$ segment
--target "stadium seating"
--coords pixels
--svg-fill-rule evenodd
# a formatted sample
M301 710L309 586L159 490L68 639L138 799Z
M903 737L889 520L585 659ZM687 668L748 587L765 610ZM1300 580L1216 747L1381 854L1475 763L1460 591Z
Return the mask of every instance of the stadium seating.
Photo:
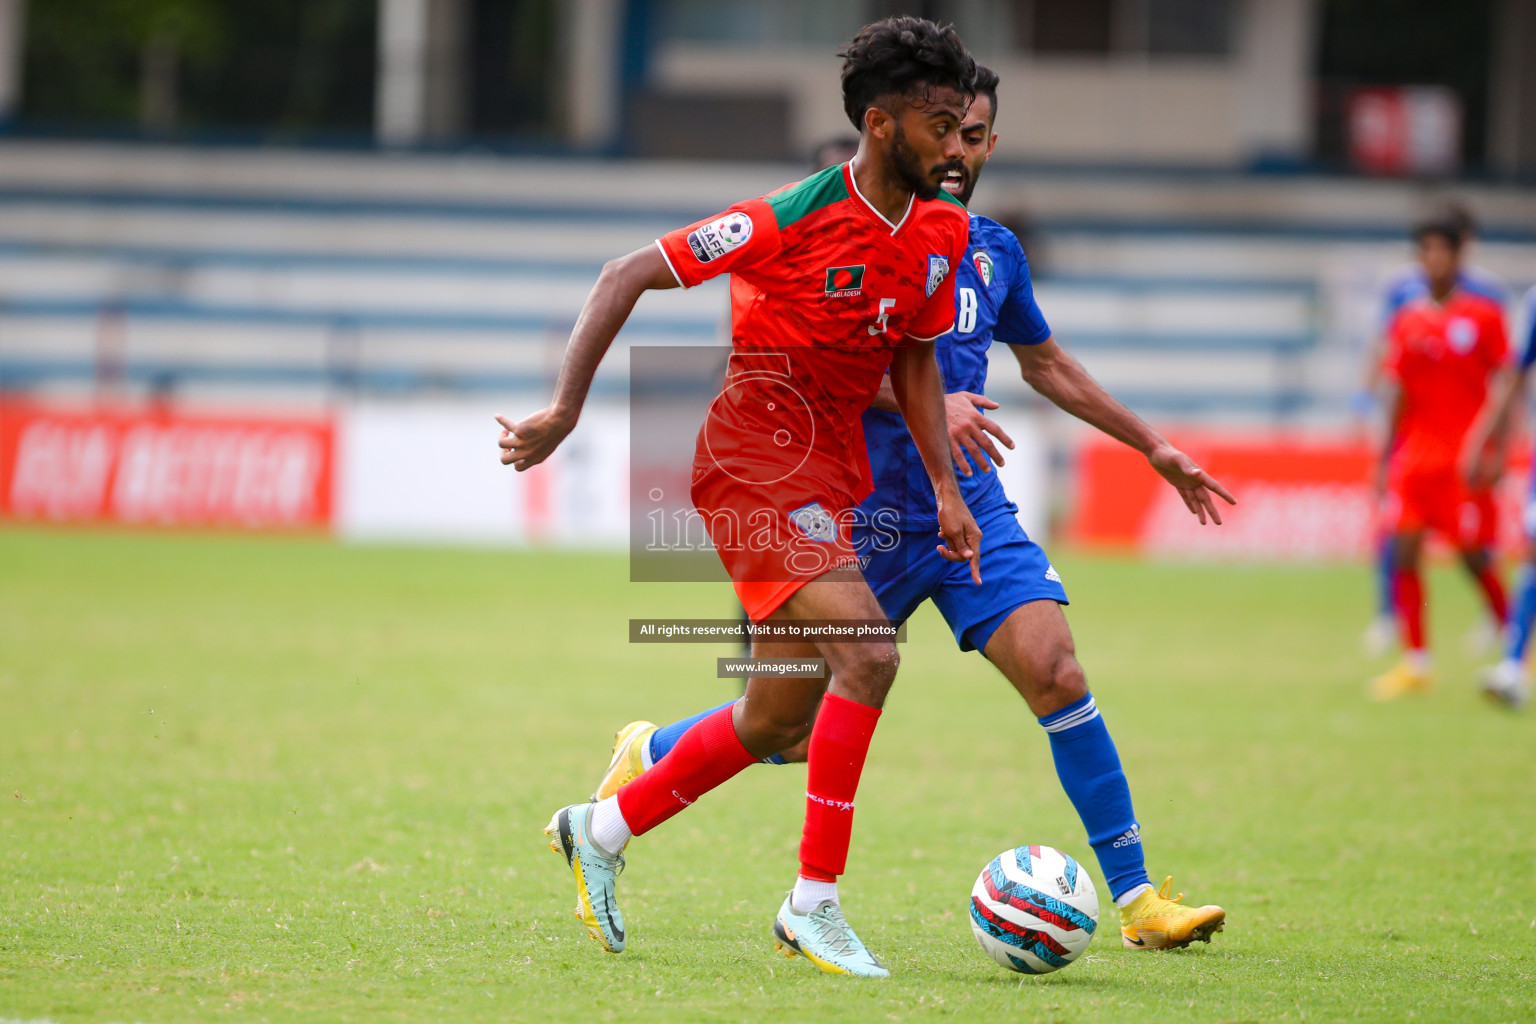
M351 392L403 394L543 389L556 367L561 344L603 260L794 175L794 167L493 160L484 157L252 152L9 142L0 161L0 384L10 389L77 390L100 385L311 403ZM1042 246L1037 293L1054 329L1106 383L1149 412L1265 421L1326 421L1343 417L1381 282L1406 253L1400 238L1411 196L1346 215L1350 186L1303 180L1221 179L1214 184L1164 175L1078 175L998 168L977 198L978 210L1029 204ZM621 336L621 343L710 344L725 337L725 289L716 282L695 291L650 295ZM1519 286L1536 278L1536 214L1493 193L1484 202L1503 217L1478 257ZM623 389L624 359L607 365L599 387ZM997 374L995 390L1009 390L1014 374Z

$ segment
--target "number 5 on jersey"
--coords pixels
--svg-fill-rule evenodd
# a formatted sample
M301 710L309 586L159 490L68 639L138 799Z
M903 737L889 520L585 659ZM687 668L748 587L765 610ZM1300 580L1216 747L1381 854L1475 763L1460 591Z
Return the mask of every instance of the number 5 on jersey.
M896 300L891 298L880 298L878 305L879 314L875 323L867 326L868 334L872 336L887 332L888 319L891 311L896 306Z

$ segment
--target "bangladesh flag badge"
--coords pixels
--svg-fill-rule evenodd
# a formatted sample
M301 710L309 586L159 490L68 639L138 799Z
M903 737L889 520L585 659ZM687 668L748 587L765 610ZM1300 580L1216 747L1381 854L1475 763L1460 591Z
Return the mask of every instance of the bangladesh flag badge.
M828 268L825 273L825 296L833 298L851 297L860 295L862 291L862 283L865 272L865 265L848 266Z

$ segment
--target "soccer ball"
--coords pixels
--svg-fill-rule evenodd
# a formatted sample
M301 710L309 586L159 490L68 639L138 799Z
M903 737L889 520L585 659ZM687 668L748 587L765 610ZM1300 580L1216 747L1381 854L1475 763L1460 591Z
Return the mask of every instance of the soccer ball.
M1086 949L1098 922L1098 897L1091 879L1071 856L1051 847L1023 846L999 855L986 866L973 887L970 904L971 927L983 950L1005 968L1027 974L1051 973L1068 965Z

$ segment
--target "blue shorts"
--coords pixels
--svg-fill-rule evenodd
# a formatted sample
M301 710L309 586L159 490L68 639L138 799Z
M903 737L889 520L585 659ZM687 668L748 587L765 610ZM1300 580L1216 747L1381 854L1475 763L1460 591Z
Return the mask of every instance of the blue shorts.
M983 535L980 565L983 582L979 587L972 580L968 563L948 561L936 552L939 540L933 528L901 533L897 544L881 544L873 528L854 526L854 550L866 558L864 574L884 612L893 623L903 623L926 600L932 599L949 625L961 650L984 650L993 633L1014 610L1024 604L1041 599L1069 603L1060 579L1042 548L1031 541L1016 519L1016 507L1010 503L985 512L977 521Z

